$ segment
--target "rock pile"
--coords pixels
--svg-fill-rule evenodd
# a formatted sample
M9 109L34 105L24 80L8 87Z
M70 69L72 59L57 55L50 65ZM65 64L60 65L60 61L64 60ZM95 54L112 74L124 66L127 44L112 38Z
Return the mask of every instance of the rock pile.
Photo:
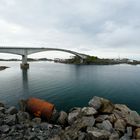
M61 127L60 125L51 124L45 121L41 121L43 120L40 118L33 117L32 115L27 112L19 110L19 112L14 106L7 108L4 104L0 103L0 140L46 140L51 138L60 132L62 128Z
M68 125L63 129L62 129L60 133L52 139L50 140L123 140L140 139L140 118L139 114L135 111L130 110L126 105L118 104L114 104L110 101L106 99L98 97L94 97L89 101L88 105L90 105L88 107L80 108L75 108L71 109L67 116ZM66 114L64 118L62 116L62 118L66 120Z
M22 109L18 111L15 107L10 107L8 108L3 105L5 104L0 103L0 140L48 140L104 140L123 140L140 139L140 118L139 114L135 111L130 110L126 105L118 104L114 104L110 101L106 99L94 96L89 102L87 107L80 108L78 107L73 108L67 113L63 111L59 112L55 110L51 119L49 122L40 118L33 117L32 115L25 111L23 101L19 103Z

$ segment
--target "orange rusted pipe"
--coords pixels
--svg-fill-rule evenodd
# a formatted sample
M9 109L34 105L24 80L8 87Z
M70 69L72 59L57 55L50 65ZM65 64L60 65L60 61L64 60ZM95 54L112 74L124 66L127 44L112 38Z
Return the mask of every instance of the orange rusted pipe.
M48 119L48 121L51 117L54 109L54 105L46 101L36 98L29 98L27 101L27 109L33 114L35 115L33 116L39 117L43 117Z

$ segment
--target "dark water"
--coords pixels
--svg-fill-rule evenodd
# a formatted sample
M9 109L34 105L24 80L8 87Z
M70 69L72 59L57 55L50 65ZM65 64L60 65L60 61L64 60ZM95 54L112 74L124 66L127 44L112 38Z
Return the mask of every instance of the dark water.
M0 72L0 100L4 102L9 105L17 105L19 99L31 97L38 97L46 100L51 102L55 104L57 109L67 110L75 106L84 106L88 104L89 99L96 95L110 99L115 103L121 103L126 104L132 109L136 110L140 113L140 66L122 65L98 66L100 65L73 65L53 63L43 62L34 62L30 63L30 69L27 71L22 71L19 66L19 62L0 62L0 65L10 66L10 68Z

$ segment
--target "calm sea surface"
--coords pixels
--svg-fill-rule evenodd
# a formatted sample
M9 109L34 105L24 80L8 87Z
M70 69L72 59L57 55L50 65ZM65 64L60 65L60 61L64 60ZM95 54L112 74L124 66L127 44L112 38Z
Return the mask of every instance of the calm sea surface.
M44 99L51 102L55 104L56 108L60 110L67 110L75 106L86 106L89 100L94 96L99 96L104 97L110 99L115 103L121 103L126 104L132 109L136 110L140 113L140 66L122 65L106 65L108 66L102 65L103 66L97 65L74 65L54 63L44 62L34 62L30 63L30 69L27 71L22 71L19 66L20 62L0 62L0 66L1 65L9 66L10 68L0 72L0 100L9 105L17 105L19 99L25 99L29 97L36 97Z

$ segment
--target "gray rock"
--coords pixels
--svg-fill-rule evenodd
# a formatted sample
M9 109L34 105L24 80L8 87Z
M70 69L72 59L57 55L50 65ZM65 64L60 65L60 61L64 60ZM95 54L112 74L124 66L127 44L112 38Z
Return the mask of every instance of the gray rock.
M88 105L91 107L92 107L97 110L101 107L101 102L100 97L95 96L89 101Z
M96 122L98 122L98 123L102 122L107 119L108 119L109 116L107 115L100 115L96 118Z
M11 114L12 115L17 113L18 111L15 106L11 106L13 107L8 108L6 111L7 114Z
M114 109L114 106L111 101L110 101L106 99L95 96L94 98L93 96L93 99L89 101L89 106L90 106L96 109L97 110L98 110L103 113L112 113Z
M95 126L99 129L103 129L102 124L103 123L96 123L96 125Z
M113 130L112 124L107 120L106 120L102 122L102 129L106 130L110 132L114 131Z
M116 131L115 133L111 133L111 137L110 135L109 140L119 140L119 135Z
M19 123L26 122L28 122L30 119L30 117L29 113L20 111L17 113L17 119Z
M131 110L125 105L119 104L115 104L115 109L113 111L114 116L115 114L116 119L120 119L125 118L129 115L127 114L130 114Z
M136 127L140 127L140 118L139 114L135 111L132 111L125 105L116 104L115 107L114 111L113 112L116 118L119 119L124 119L126 121L128 125Z
M132 127L127 127L127 135L131 137L133 134L133 132Z
M58 119L58 123L62 125L65 125L67 122L68 116L66 112L62 111L61 111Z
M37 139L40 140L45 140L43 136L37 136Z
M77 108L79 109L74 110L68 114L68 123L71 125L74 121L78 119L81 113L81 109Z
M66 132L68 132L71 136L71 133L78 133L79 131L83 131L82 132L86 130L87 127L93 127L93 126L95 122L95 120L93 116L87 117L83 116L85 117L80 118L73 123L69 128L68 127Z
M86 116L94 115L98 113L97 112L93 107L86 107L82 108L82 114Z
M51 117L49 121L53 123L57 123L58 118L59 116L59 112L55 109L54 109Z
M114 114L110 114L112 115L109 115L107 119L113 124L114 124L114 123L117 119Z
M78 140L85 140L86 136L86 133L82 132L80 132L78 138Z
M83 117L80 119L78 121L79 124L83 125L83 127L93 127L95 123L95 118L93 116L87 117L83 116L85 117Z
M16 114L12 115L8 115L5 120L5 123L9 125L15 125L17 121L16 116Z
M5 133L9 132L10 128L8 125L3 125L0 127L0 131L3 133Z
M127 123L129 125L136 127L140 127L140 117L138 113L134 111L129 112L131 113L125 115L124 119Z
M78 119L70 126L66 128L62 134L59 135L61 135L61 139L64 140L62 139L67 140L77 140L79 139L77 138L82 139L83 135L82 136L81 132L86 132L86 128L89 127L93 127L93 126L95 122L95 120L93 116L90 116L86 117L88 116L83 116L83 117Z
M125 135L121 137L120 140L131 140L131 139L127 134L123 134Z
M15 127L17 130L22 130L24 127L24 125L22 124L16 124Z
M40 124L41 130L47 130L53 127L52 125L45 122L43 122Z
M38 118L36 117L32 119L33 122L37 124L40 124L41 122L41 118Z
M96 128L92 127L93 128L87 128L88 138L91 140L108 140L110 135L111 135L111 133L105 130L100 130Z
M122 119L118 119L115 123L114 126L115 130L119 131L124 133L125 131L126 126L126 122Z
M123 104L115 104L115 109L120 111L126 114L130 113L131 110L125 105Z

